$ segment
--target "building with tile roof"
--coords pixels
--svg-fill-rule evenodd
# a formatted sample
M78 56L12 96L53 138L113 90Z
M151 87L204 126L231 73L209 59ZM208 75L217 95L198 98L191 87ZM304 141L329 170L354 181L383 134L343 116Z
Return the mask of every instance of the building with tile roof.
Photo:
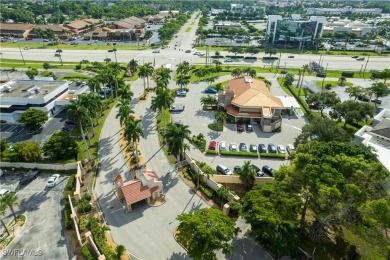
M0 33L1 37L9 37L24 38L28 37L29 32L33 29L33 25L29 24L21 23L0 23Z
M35 29L42 29L40 30L45 31L48 29L53 30L55 36L61 39L67 39L71 33L70 29L63 26L64 25L58 24L41 24L37 25L34 25L28 36L28 37L35 38L40 38L41 36L36 33Z
M143 38L145 32L144 27L147 22L146 20L133 16L126 18L119 21L114 22L109 28L112 30L110 34L110 38L115 39L126 40L127 38L131 41L133 41L137 40L137 36L139 38Z
M270 93L268 88L263 81L253 79L248 76L232 79L225 88L225 90L218 93L218 107L226 111L228 115L233 117L237 123L240 121L251 123L256 123L260 124L261 128L264 132L271 132L281 126L282 119L281 116L281 111L285 108L281 100Z
M132 204L136 203L140 201L145 200L148 204L152 199L156 199L161 196L163 188L162 183L155 172L151 170L136 170L136 177L132 180L124 182L122 176L120 175L117 176L114 181L118 199L123 203L124 202L128 212L132 211Z

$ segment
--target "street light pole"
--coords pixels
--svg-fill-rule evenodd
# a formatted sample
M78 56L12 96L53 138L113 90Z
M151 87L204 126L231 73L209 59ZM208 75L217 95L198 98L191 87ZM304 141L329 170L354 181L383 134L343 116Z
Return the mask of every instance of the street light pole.
M20 46L18 46L19 48L20 53L24 64L26 64L21 50Z

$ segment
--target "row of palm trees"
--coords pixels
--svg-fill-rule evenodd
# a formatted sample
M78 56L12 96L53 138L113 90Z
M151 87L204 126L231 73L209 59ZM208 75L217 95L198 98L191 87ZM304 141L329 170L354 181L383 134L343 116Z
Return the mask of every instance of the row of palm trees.
M11 211L13 215L15 223L17 221L17 217L15 213L14 206L17 206L19 198L18 197L15 193L10 193L12 192L2 195L0 201L0 214L1 216L5 216L5 212L8 207ZM4 222L3 218L0 218L0 221L6 232L7 232L8 236L10 236L10 233L7 227Z

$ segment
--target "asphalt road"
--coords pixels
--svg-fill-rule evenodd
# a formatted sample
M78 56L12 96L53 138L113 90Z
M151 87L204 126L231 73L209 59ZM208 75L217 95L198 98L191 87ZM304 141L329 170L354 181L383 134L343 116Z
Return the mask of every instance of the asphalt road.
M67 181L68 177L61 176L57 186L50 188L45 188L47 179L52 174L45 174L41 173L39 177L21 189L16 189L20 178L20 174L7 174L1 181L1 188L17 192L19 199L19 207L15 208L17 214L25 214L27 219L26 223L22 229L7 248L8 251L13 250L18 250L28 252L41 250L42 254L39 259L71 259L73 256L72 251L68 246L69 243L63 223L63 212L64 204L62 198L62 193ZM13 218L11 212L7 209L5 221L7 223ZM7 256L7 259L20 259L20 256ZM29 259L32 257L24 257L24 259Z

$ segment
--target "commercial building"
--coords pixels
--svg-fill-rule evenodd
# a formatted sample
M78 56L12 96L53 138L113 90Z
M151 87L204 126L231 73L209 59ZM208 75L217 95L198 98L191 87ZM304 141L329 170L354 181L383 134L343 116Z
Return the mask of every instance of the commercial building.
M56 114L62 110L63 106L56 104L56 100L68 93L69 86L67 81L30 80L12 80L0 85L0 97L1 101L0 110L0 115L1 119L10 122L16 122L20 117L23 112L31 108L41 110L47 112L48 116L50 117Z
M324 25L326 21L326 18L322 16L311 16L309 20L305 20L301 19L300 15L294 14L289 18L284 18L279 15L272 15L268 16L267 30L267 34L270 42L275 43L288 41L297 42L312 42L313 40L322 36Z
M28 37L33 38L42 38L43 36L38 34L37 31L38 28L44 32L49 29L53 31L54 35L60 39L68 39L71 34L71 32L69 28L67 28L60 24L43 24L39 25L34 25L32 30L29 32Z
M374 32L378 29L377 28L359 21L341 20L337 20L339 21L331 21L327 23L324 27L323 32L330 33L335 33L339 32L346 33L353 33L358 37L363 37L367 34Z
M219 22L215 23L214 28L214 29L218 31L218 30L225 29L232 29L232 28L236 29L240 29L241 27L242 26L238 23L234 22L229 22L223 21L225 22Z
M96 19L85 19L81 20L78 20L71 23L65 24L63 25L66 27L74 34L77 35L82 34L91 30L99 26L103 25L103 21Z
M306 9L306 13L310 15L342 15L346 14L373 15L379 15L382 13L382 9L378 8L365 9L348 7L343 7L345 8L308 8Z
M22 38L26 38L31 30L33 29L33 25L29 24L21 23L0 23L0 33L1 37L5 37L10 38L8 37Z
M111 37L115 39L127 40L137 40L137 37L143 37L144 33L145 33L144 28L147 22L146 20L133 16L113 23L109 28L112 29L110 36Z

